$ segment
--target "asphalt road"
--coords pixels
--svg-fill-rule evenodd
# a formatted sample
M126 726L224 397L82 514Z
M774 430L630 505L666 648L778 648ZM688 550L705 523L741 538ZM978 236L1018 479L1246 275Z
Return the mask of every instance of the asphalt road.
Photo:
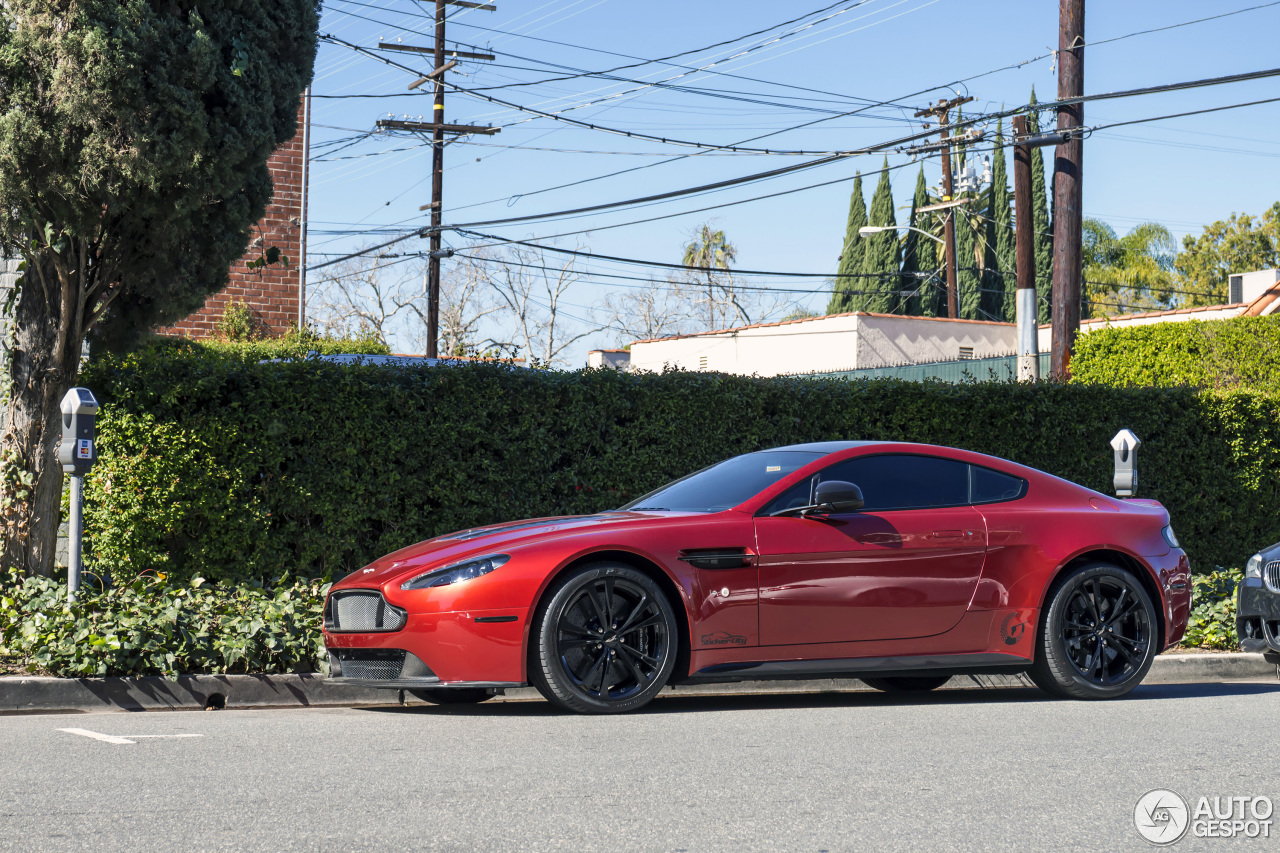
M0 716L0 850L496 850L708 851L967 850L1154 850L1133 828L1137 798L1153 788L1168 788L1185 796L1280 796L1277 736L1280 684L1269 682L1145 686L1124 700L1094 703L1049 700L1033 689L951 690L915 699L868 693L663 698L635 716L605 717L562 716L542 702L493 703L461 709L427 706L400 708ZM1280 849L1280 839L1229 841L1187 837L1172 849ZM61 730L69 727L134 743L119 743Z

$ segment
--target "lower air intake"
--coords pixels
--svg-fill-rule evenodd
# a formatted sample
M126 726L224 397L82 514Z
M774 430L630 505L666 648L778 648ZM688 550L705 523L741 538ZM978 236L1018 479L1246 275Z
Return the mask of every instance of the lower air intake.
M331 654L337 659L342 677L350 679L373 680L392 680L400 678L403 671L406 654L405 650L356 650L331 650Z

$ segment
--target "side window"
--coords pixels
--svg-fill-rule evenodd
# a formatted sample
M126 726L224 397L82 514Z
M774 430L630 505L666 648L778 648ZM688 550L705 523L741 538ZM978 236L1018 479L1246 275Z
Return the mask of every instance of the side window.
M1015 500L1022 497L1026 483L1022 479L981 467L971 465L971 502L975 504L991 503Z
M865 503L864 510L870 512L887 510L958 506L969 503L969 464L935 457L903 454L859 457L836 464L819 473L821 481L840 480L855 483L862 491Z
M759 515L766 516L787 509L795 509L812 505L812 493L817 481L817 477L809 477L785 491L760 511Z

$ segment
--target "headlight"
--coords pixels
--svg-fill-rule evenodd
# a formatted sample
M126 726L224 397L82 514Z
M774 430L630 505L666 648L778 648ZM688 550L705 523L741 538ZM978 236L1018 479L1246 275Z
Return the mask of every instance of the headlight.
M415 577L401 586L401 590L416 590L444 586L480 577L500 567L509 560L509 556L500 554L474 559L433 570Z
M1165 526L1161 531L1162 536L1168 545L1172 548L1180 548L1179 542L1171 527L1172 526Z
M1255 554L1248 559L1245 570L1245 578L1261 578L1262 566L1263 561L1260 554Z

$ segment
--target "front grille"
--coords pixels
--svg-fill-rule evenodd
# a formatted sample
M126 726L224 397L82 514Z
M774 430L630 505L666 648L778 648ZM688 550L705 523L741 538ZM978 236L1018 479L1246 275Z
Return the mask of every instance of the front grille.
M1280 592L1280 560L1274 560L1269 562L1265 565L1263 573L1268 587L1274 592Z
M387 603L380 593L368 590L337 591L328 598L325 606L324 621L326 630L340 632L383 632L400 630L405 626L408 612Z
M343 678L370 680L392 680L400 678L403 670L406 654L405 650L349 650L343 649L329 652L337 659L339 669Z

